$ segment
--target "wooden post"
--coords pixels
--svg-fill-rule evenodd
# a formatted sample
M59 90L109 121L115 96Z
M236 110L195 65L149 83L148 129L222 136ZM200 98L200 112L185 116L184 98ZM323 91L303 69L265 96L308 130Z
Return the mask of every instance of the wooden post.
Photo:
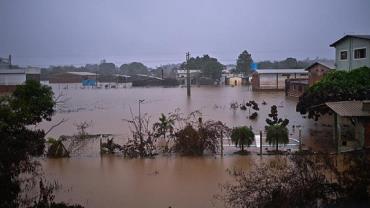
M262 158L262 132L260 129L260 155Z
M100 154L102 154L102 139L100 137L100 144L99 142L100 146Z

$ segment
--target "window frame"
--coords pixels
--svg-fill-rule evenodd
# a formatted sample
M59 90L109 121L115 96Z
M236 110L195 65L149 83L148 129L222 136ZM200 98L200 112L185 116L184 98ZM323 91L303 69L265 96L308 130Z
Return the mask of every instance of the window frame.
M361 47L357 48L354 48L353 51L353 60L357 60L366 59L367 57L367 47ZM355 58L355 51L358 50L362 50L360 49L365 49L365 57L363 58Z
M347 61L348 59L348 50L340 50L339 53L339 61ZM342 59L341 54L342 52L346 52L346 59Z

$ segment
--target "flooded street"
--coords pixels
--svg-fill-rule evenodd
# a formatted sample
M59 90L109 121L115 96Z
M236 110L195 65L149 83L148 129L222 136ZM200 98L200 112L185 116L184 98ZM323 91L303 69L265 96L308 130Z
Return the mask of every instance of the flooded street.
M294 111L298 99L290 98L286 98L284 92L253 92L247 87L193 87L191 99L186 96L186 88L139 88L117 89L84 89L69 86L67 90L63 85L54 85L53 90L56 95L63 94L66 101L62 110L53 117L53 121L41 125L42 128L46 129L63 118L69 120L52 131L49 136L57 137L64 134L65 135L76 133L76 128L74 124L85 121L92 122L92 126L87 130L93 134L108 133L117 135L121 135L125 137L129 136L129 131L127 123L123 119L131 119L130 107L134 114L138 115L138 99L146 99L141 106L141 114L147 113L151 118L151 122L156 122L161 113L169 113L179 109L185 114L198 110L203 114L203 119L219 120L225 123L231 127L241 125L252 126L255 132L264 129L265 121L270 110L271 105L277 105L279 117L287 118L290 120L289 127L301 125L306 133L312 122L302 118L300 114ZM230 108L230 104L235 101L239 103L250 101L248 100L254 100L258 103L260 108L257 119L252 121L247 118L249 110L243 111L239 109L235 111ZM260 105L264 100L268 105Z
M223 207L212 196L220 192L219 184L225 182L228 178L226 168L238 168L249 169L254 162L260 162L260 157L254 154L246 156L240 156L232 155L230 151L223 159L219 156L191 157L160 156L153 159L127 159L117 156L100 156L98 149L98 142L94 141L88 147L87 153L79 156L74 156L68 159L43 159L42 163L47 179L56 180L64 186L56 195L57 200L78 203L90 207ZM63 93L67 99L63 108L53 118L52 122L43 122L40 127L46 129L63 118L69 120L56 128L47 136L73 135L77 132L74 124L85 121L92 121L92 125L87 131L92 134L108 133L113 134L118 138L118 142L123 143L130 134L127 122L123 120L131 117L130 107L134 114L138 114L138 99L146 99L141 106L141 114L146 113L151 116L151 121L155 122L161 113L169 113L178 108L185 114L197 110L202 112L204 121L209 119L223 121L230 127L242 125L252 126L255 134L264 129L266 119L272 105L277 105L279 117L288 118L290 122L288 127L292 138L299 138L297 129L293 132L292 125L301 125L303 130L303 142L306 146L319 150L322 146L317 146L312 136L312 130L324 129L319 122L316 126L313 121L303 118L299 113L295 112L296 99L286 98L284 92L253 92L247 87L193 87L191 99L186 97L186 88L139 88L117 89L81 89L77 87L70 86L65 90L63 86L55 85L53 89L56 95ZM260 108L257 119L253 121L248 119L248 111L230 109L230 104L236 101L240 103L254 100L258 103ZM264 100L268 105L260 105Z

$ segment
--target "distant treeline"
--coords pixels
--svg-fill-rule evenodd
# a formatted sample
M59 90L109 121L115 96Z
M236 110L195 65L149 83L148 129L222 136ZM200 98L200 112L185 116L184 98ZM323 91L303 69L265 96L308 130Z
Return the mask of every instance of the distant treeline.
M326 59L320 59L318 58L314 59L310 59L298 60L294 58L287 58L287 59L280 61L265 61L257 62L257 65L259 69L296 69L305 68L314 63L315 62L320 61L327 62L331 60Z
M176 78L176 70L182 69L186 69L186 65L185 62L177 64L170 64L164 65L154 68L150 68L139 62L134 62L118 66L113 63L103 61L99 64L87 64L84 66L77 67L72 65L62 66L50 66L50 67L41 69L41 80L47 80L50 75L66 72L76 71L79 72L90 72L100 74L99 79L104 79L100 81L109 81L112 77L113 74L123 74L131 76L138 74L143 74L172 79ZM238 65L229 65L226 67L215 58L211 57L208 54L200 57L192 57L189 61L189 67L192 69L201 71L201 76L216 80L220 78L223 69L227 68L231 68L231 72L239 73L244 72L248 75L250 73L249 69L243 70L246 66L242 67L238 72L236 69ZM330 60L317 58L313 59L298 60L294 58L289 58L279 61L263 61L257 62L258 69L272 69L305 68L317 61L328 61ZM238 59L240 63L249 63L248 60L242 60L245 59L251 59L249 54L246 58L240 57ZM238 64L242 66L244 64Z
M122 64L121 66L117 66L113 63L104 62L99 64L88 64L79 67L71 65L57 66L51 66L47 68L41 68L41 80L48 80L49 76L52 75L67 72L88 72L100 74L99 78L108 80L115 74L123 74L131 76L134 75L139 74L152 75L157 77L161 77L168 78L175 78L176 75L175 70L179 69L180 64L173 64L165 65L155 68L157 69L152 69L139 62L134 62L126 64Z

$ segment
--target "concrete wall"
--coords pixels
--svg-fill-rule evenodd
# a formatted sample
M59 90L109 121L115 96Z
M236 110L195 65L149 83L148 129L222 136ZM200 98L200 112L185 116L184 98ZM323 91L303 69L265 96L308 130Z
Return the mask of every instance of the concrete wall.
M26 80L26 74L21 74L21 73L19 74L1 74L0 77L0 85L18 85L23 84Z
M370 40L348 37L340 42L335 46L336 50L335 54L336 60L336 69L341 70L347 70L347 71L361 67L366 66L370 67ZM358 48L366 48L366 58L362 59L354 59L354 50ZM345 50L348 51L347 60L340 60L340 52Z
M229 78L229 84L232 86L241 86L242 84L242 78L240 77L233 77Z

